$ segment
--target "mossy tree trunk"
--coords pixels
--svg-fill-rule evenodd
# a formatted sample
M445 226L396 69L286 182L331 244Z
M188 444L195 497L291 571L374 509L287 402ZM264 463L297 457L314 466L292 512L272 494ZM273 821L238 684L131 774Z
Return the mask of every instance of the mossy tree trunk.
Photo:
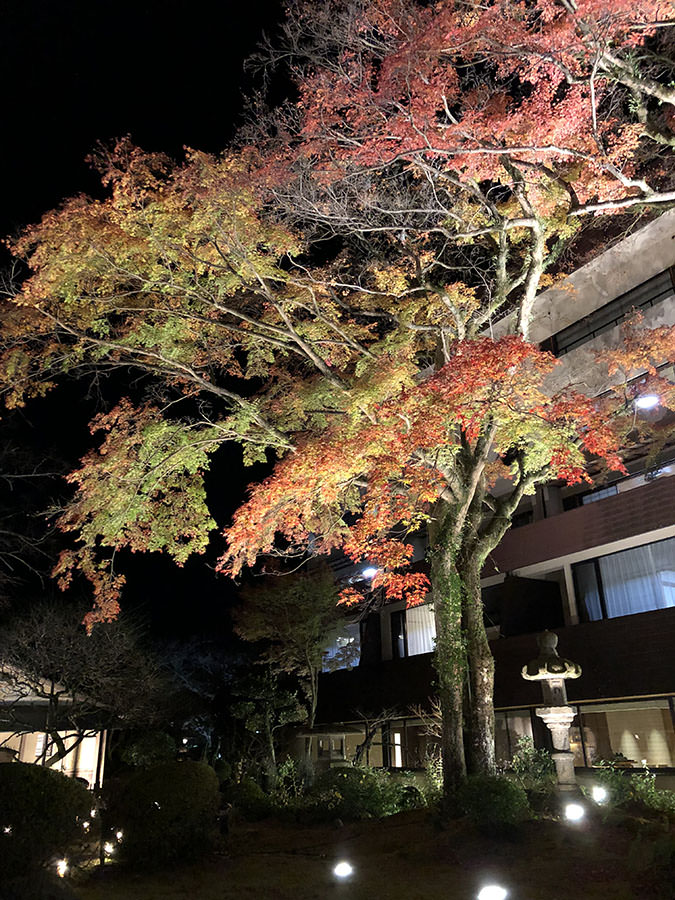
M463 622L465 634L467 663L467 681L465 718L467 729L467 769L470 774L493 774L495 769L494 726L494 660L490 649L484 624L480 579L482 560L475 554L459 566L463 591Z
M437 689L441 715L441 750L444 793L446 800L450 801L466 775L466 763L464 747L464 705L463 698L466 673L466 649L462 618L463 595L461 579L456 567L455 552L452 541L452 508L442 501L437 504L436 514L429 528L431 551L431 579L436 629L436 643L434 662L437 675Z

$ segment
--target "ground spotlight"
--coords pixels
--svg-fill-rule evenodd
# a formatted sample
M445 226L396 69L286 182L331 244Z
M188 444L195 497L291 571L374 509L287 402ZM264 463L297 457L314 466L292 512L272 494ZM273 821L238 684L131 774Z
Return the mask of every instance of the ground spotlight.
M592 789L592 799L597 803L601 803L605 802L608 798L608 791L604 787L596 785Z
M566 819L571 822L579 822L585 816L585 809L581 804L575 803L569 803L565 805L564 813Z
M353 873L354 869L350 863L345 861L341 861L335 866L333 870L333 874L339 879L346 879L350 877Z
M492 885L487 885L481 889L477 896L477 900L505 900L508 896L508 891L504 888L498 885L490 884Z

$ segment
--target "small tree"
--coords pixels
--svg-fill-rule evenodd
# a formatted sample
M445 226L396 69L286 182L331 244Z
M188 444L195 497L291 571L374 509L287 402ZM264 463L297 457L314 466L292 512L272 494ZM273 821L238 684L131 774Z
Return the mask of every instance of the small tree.
M332 638L344 622L345 615L338 606L339 590L329 570L324 568L314 572L267 578L262 584L243 591L243 605L234 613L235 631L246 641L265 641L265 648L262 652L262 659L268 661L274 668L297 677L307 700L308 726L313 728L318 703L319 675L322 670L325 652Z
M3 730L10 730L15 734L35 729L28 704L37 700L46 704L44 731L48 738L40 761L46 766L52 766L74 751L85 738L104 728L119 727L150 726L161 718L165 703L166 684L157 661L139 646L138 635L123 619L96 629L88 636L82 624L83 609L53 604L40 604L8 625L0 635L0 686L8 699L2 706Z
M248 737L245 757L248 762L260 759L267 788L273 788L277 775L277 734L286 725L302 722L306 719L306 713L294 692L289 690L280 683L278 675L268 666L237 681L230 710L233 717L241 722Z

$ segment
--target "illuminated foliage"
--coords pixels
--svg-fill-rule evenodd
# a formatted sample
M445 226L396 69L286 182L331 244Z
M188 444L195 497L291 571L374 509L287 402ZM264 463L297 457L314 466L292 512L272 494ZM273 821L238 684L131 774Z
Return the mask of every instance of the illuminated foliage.
M191 552L203 552L212 527L202 480L211 453L223 441L238 441L248 463L276 458L274 472L251 493L229 526L220 568L234 575L269 554L304 556L338 549L378 567L373 587L418 604L430 588L426 575L409 571L412 532L427 529L437 623L444 730L444 756L460 774L464 766L462 728L467 721L474 766L490 771L492 663L482 621L479 574L523 497L545 481L579 482L608 467L621 471L624 451L667 442L668 427L637 422L633 402L637 391L651 390L669 410L675 401L664 365L675 360L673 330L631 325L619 345L597 362L608 371L607 392L597 399L575 386L551 387L556 360L533 343L536 295L563 277L579 254L587 258L641 219L660 213L673 199L672 2L587 0L496 2L482 6L407 0L331 0L290 4L284 43L265 63L289 62L300 100L274 111L240 137L239 149L216 157L189 150L182 165L122 142L97 160L109 193L104 200L77 197L47 215L13 245L32 273L3 311L0 383L10 406L43 394L61 374L122 367L142 371L162 400L135 408L127 401L97 423L107 435L74 476L75 499L59 523L78 540L57 567L64 586L77 566L92 580L97 597L92 621L114 615L122 580L108 565L116 549L163 550L182 563ZM461 707L467 671L471 688L471 709ZM606 236L597 225L599 215L611 216Z

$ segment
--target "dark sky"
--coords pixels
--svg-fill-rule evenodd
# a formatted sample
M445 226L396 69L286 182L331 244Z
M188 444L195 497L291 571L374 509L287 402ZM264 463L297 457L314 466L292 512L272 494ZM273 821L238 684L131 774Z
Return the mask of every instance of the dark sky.
M71 194L98 192L98 182L83 160L97 142L128 134L142 147L180 156L184 145L210 151L221 150L232 135L242 108L242 93L248 88L242 61L254 50L264 31L273 32L282 12L280 0L247 0L241 2L185 0L0 0L0 79L4 96L4 124L0 150L0 235L14 233ZM216 628L223 622L223 601L232 591L225 579L214 577L201 559L191 563L180 573L163 560L145 558L132 561L126 605L142 612L157 629L177 633ZM102 401L94 397L87 399L85 385L69 386L53 393L46 401L30 403L18 425L27 442L40 449L54 442L54 452L75 460L87 449L86 421ZM244 480L236 449L224 448L213 477L216 515L223 516L242 495ZM112 394L124 391L124 384L112 386Z
M4 100L3 138L0 142L2 193L0 228L4 234L32 221L66 196L95 188L95 180L83 160L96 142L128 134L141 146L179 155L184 144L206 150L219 150L227 143L240 110L245 77L241 66L265 31L272 32L281 14L280 0L212 0L116 0L0 0L0 69Z

